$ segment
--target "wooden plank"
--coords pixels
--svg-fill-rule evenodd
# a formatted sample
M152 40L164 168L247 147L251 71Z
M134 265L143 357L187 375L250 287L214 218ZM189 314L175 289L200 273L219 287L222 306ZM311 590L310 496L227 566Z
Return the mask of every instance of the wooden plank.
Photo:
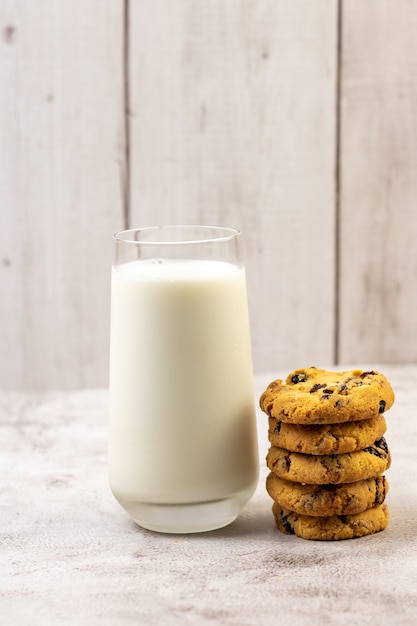
M244 230L255 370L264 371L332 361L334 348L335 220L335 132L337 48L337 2L325 0L264 0L253 4L239 0L201 2L197 0L145 0L131 3L130 33L131 226L141 226L159 223L209 223L234 225Z
M93 0L81 3L68 0L22 1L18 3L2 2L0 8L0 194L1 201L0 220L0 341L2 348L0 363L0 385L4 388L63 388L106 384L108 363L109 289L112 233L123 226L124 129L123 116L123 0Z
M387 0L365 2L355 0L344 3L342 22L343 33L341 123L341 176L340 217L341 227L339 360L347 362L416 362L417 356L416 326L414 313L417 308L417 248L415 244L417 236L416 204L417 190L417 38L417 6L406 0L400 0L394 3Z

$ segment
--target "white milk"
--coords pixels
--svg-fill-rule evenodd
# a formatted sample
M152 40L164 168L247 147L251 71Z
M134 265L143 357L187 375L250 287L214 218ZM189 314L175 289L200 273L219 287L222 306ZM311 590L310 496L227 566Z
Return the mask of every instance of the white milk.
M238 499L242 507L254 492L258 476L258 467L250 343L245 276L244 269L224 262L199 260L193 261L141 260L118 266L112 274L109 463L111 488L116 498L140 524L140 506L135 514L138 503L178 505Z

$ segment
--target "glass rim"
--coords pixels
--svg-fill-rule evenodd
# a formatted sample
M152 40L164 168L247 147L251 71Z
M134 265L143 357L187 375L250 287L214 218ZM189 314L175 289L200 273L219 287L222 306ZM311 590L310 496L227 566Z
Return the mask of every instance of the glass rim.
M113 238L115 242L141 246L163 246L190 245L214 243L230 241L239 236L241 233L240 229L232 227L193 224L187 225L169 225L142 227L127 229L114 233ZM164 240L152 239L144 240L132 239L133 233L149 233L152 231L166 231L171 230L176 231L183 230L195 230L218 232L220 236L210 236L199 238L172 240Z

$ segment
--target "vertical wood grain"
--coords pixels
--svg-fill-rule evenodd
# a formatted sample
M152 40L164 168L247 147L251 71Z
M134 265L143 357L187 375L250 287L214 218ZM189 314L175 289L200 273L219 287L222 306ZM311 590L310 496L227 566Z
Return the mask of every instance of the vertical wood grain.
M0 4L0 281L1 288L0 311L0 384L2 388L46 388L103 385L107 380L109 308L109 271L111 260L111 233L123 227L124 146L123 95L123 2L118 0L59 0L9 2L3 0Z
M340 299L339 360L347 362L417 362L417 324L415 312L417 308L417 140L417 5L407 0L392 2L385 0L350 0L343 4L342 27L341 121L340 270Z
M129 36L130 44L130 118L131 226L141 226L162 223L206 223L234 225L244 230L254 358L256 371L332 361L334 346L335 256L335 134L337 47L337 2L326 0L265 0L254 2L239 0L184 1L132 0L130 6Z

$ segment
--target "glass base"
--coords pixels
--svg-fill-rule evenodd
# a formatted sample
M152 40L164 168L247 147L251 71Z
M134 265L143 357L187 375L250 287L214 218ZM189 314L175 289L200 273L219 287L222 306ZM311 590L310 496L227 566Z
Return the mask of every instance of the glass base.
M242 509L242 502L237 498L204 503L177 504L136 504L132 507L135 511L132 517L137 524L145 529L163 533L183 534L204 532L221 528L228 525L236 519Z
M128 501L114 494L119 503L139 526L145 529L161 533L184 534L204 532L218 529L227 526L235 520L252 495L256 487L256 483L249 488L229 498L214 501L179 504L159 504Z

